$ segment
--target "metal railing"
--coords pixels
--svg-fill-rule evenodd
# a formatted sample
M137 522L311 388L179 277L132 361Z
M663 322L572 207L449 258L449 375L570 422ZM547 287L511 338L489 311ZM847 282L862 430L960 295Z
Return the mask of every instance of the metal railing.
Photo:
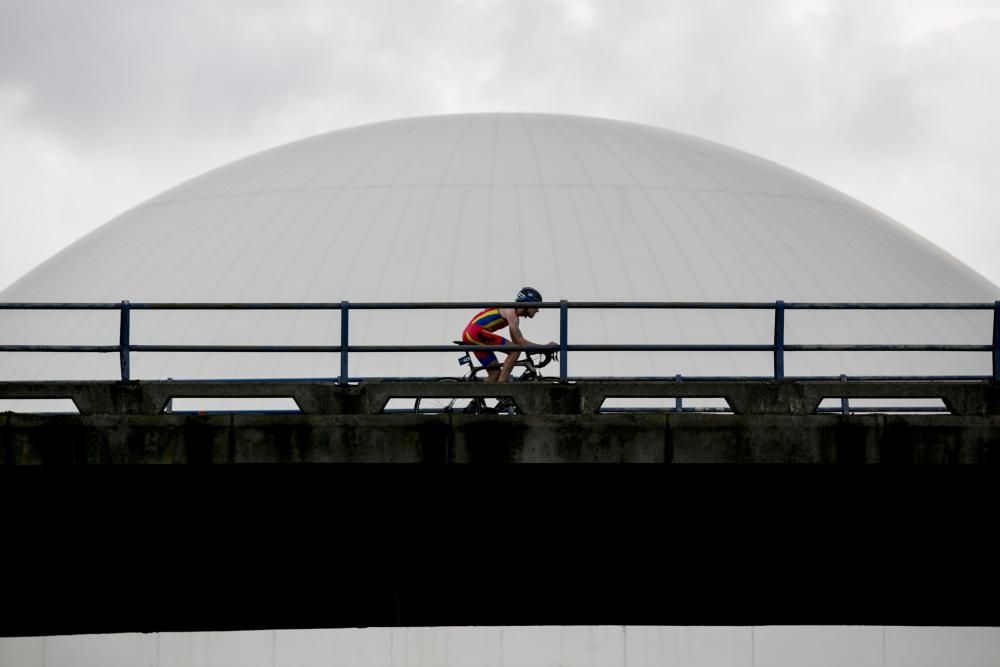
M525 307L524 303L469 302L353 303L346 301L327 303L129 303L0 303L0 310L118 310L120 314L119 345L0 345L0 352L116 353L120 355L121 381L130 380L130 354L134 352L289 352L336 353L340 355L339 383L348 384L349 353L394 352L512 351L559 351L559 377L561 382L568 382L568 357L570 352L625 351L675 352L773 352L773 379L785 379L785 352L899 352L992 352L992 374L979 376L894 376L883 378L874 376L854 379L985 380L1000 381L1000 300L993 303L826 303L744 302L563 302L530 303L532 308L559 309L560 335L558 345L349 345L350 312L356 310L478 309L492 307ZM250 345L138 345L131 342L131 313L136 310L339 310L341 314L340 344L326 346ZM993 312L993 345L873 344L785 344L785 312L789 310L972 310ZM773 344L569 344L568 311L573 309L752 310L772 310L774 315Z

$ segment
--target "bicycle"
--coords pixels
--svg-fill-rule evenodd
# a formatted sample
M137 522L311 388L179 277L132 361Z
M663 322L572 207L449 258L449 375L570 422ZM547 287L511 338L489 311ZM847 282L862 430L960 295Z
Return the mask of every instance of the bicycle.
M495 407L489 406L485 398L475 397L470 399L462 398L449 398L419 397L415 399L414 413L460 412L470 414L516 414L516 409L514 405L501 399ZM513 381L517 382L540 381L558 381L558 378L547 378L542 376L540 369L546 366L554 360L558 360L558 351L525 351L524 358L516 362L513 367L525 369ZM472 352L466 351L458 360L460 365L469 365L469 372L460 378L440 378L438 382L468 382L483 381L477 375L488 370L486 366L474 364ZM466 400L470 402L460 409L456 409L456 404ZM452 341L456 344L466 344L461 341Z

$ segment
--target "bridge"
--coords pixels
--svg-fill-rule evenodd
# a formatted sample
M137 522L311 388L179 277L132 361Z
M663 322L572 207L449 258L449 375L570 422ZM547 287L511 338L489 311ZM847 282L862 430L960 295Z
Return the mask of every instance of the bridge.
M350 344L349 314L356 309L479 308L489 303L348 304L134 304L126 302L97 304L0 304L6 310L118 310L121 324L118 345L0 345L0 352L109 353L120 355L121 378L113 381L4 381L0 377L0 400L70 400L76 411L70 414L31 414L8 412L0 417L0 450L5 464L84 463L405 462L993 462L1000 451L1000 303L966 304L673 303L541 303L539 307L560 310L559 345L503 348L559 353L559 375L550 382L512 382L500 386L477 382L439 382L440 378L353 378L348 375L348 354L369 352L432 353L501 348L469 345L379 346ZM140 345L131 341L130 313L142 309L328 309L341 311L341 344L329 346ZM773 343L749 345L573 345L569 341L567 312L572 308L771 309L774 315ZM993 344L789 345L783 340L786 309L984 310L993 312ZM337 378L282 380L135 380L130 377L130 354L134 352L315 352L341 355L341 374ZM644 377L591 378L570 376L567 360L576 351L770 352L774 357L771 377L684 378ZM809 351L909 352L991 352L992 372L974 376L790 377L784 373L784 354ZM517 406L517 414L466 414L459 410L417 410L392 406L434 397L509 399ZM285 399L288 410L176 410L176 400L217 399ZM656 407L615 408L614 402L628 399L652 402ZM860 406L859 400L883 401L881 408ZM707 398L716 401L714 408L692 405Z

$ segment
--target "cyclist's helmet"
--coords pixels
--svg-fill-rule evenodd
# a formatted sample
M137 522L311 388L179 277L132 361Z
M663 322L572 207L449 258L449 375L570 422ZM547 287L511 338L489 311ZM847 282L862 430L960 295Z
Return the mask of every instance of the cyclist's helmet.
M543 301L541 294L533 288L529 287L523 287L516 295L516 302L539 302Z

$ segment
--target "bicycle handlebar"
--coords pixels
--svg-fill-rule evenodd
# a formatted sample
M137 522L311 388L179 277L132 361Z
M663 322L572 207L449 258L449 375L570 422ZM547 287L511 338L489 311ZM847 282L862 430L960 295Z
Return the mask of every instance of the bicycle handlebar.
M558 351L551 351L543 350L541 351L528 351L526 356L537 355L542 355L542 360L538 362L532 361L532 362L536 368L543 368L554 360L558 360ZM521 365L520 361L517 365Z

